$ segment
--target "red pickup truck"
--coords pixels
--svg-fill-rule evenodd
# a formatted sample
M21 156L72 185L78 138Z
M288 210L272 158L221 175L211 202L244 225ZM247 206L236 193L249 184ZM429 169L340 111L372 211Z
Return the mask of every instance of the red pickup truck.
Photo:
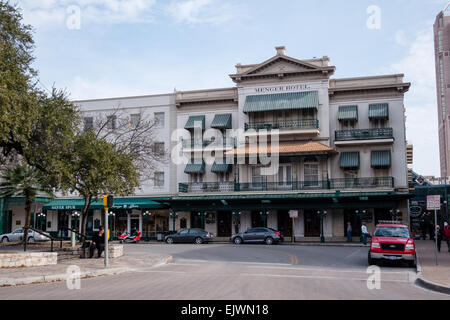
M410 267L416 267L416 253L414 240L408 226L397 224L382 224L377 225L372 237L368 258L369 265L375 265L379 260L402 261L407 262Z

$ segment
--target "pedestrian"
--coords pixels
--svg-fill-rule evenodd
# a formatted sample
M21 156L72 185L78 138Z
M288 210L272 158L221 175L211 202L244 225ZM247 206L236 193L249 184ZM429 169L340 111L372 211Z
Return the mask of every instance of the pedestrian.
M347 225L347 242L352 242L352 227L350 222L348 222Z
M98 258L101 258L101 255L104 250L105 244L105 231L103 227L100 227L99 232L93 236L92 243L90 247L90 257L88 258L93 258L94 254L94 250L97 249L98 254Z
M448 248L448 252L450 252L450 226L448 222L445 222L444 225L444 233L446 240Z
M363 222L362 225L361 230L363 238L363 244L366 245L367 245L367 238L370 237L370 233L368 232L367 227L365 222Z
M441 230L439 225L436 226L435 234L435 238L437 242L438 252L442 251L441 250L441 244L443 236L443 234L442 230Z

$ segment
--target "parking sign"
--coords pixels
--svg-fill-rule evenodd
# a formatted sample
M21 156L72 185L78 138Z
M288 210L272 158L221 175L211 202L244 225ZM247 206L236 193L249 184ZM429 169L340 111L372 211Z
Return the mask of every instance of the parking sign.
M292 210L290 211L289 212L290 218L298 218L298 210Z
M441 208L441 199L440 195L434 195L430 196L427 196L427 210L429 211L440 210Z

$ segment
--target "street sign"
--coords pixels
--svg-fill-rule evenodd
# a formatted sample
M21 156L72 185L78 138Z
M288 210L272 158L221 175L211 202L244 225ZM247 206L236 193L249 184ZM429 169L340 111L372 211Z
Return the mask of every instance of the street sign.
M298 210L292 210L290 211L289 212L290 218L296 219L297 217L298 219Z
M427 210L429 211L440 210L441 208L441 196L439 195L434 195L430 196L427 196Z

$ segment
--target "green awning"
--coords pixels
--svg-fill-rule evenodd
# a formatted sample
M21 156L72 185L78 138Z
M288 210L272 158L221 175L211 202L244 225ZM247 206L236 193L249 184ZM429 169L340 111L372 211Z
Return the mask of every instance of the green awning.
M81 210L84 208L85 202L83 199L60 199L48 203L43 206L43 210ZM88 209L93 210L103 209L103 204L99 202L95 201L93 201Z
M157 202L149 200L148 198L115 198L114 200L114 204L112 208L113 209L162 209L165 207L164 206Z
M389 117L389 111L388 104L373 104L369 106L369 119L388 119Z
M338 116L338 120L358 120L358 108L355 104L355 106L340 106L339 109Z
M205 173L205 163L201 164L197 164L192 163L188 164L187 165L184 172L187 174L204 173Z
M359 168L360 166L360 156L359 152L343 152L345 153L341 153L340 162L340 167L343 169L352 169Z
M219 115L216 115L211 125L211 128L218 129L231 129L232 127L232 114L223 114Z
M391 167L391 153L388 149L387 151L372 151L371 156L371 166L374 168L387 168Z
M191 116L186 124L185 129L194 129L199 127L203 130L205 130L205 116Z
M247 96L245 103L243 112L246 113L272 111L285 110L308 109L317 109L319 104L318 91L309 91L307 92L284 93L265 95Z
M230 172L232 168L231 164L225 164L227 163L219 164L218 164L215 162L212 167L211 172L216 173L225 173Z

